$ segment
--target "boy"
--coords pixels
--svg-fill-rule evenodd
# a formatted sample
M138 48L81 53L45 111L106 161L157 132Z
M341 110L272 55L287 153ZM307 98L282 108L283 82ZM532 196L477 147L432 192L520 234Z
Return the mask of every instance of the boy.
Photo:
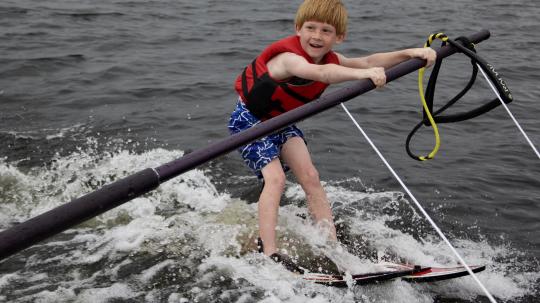
M332 51L333 46L342 42L345 37L347 21L347 12L340 0L305 0L298 9L295 21L296 35L277 41L265 49L237 78L235 88L239 95L239 100L229 122L229 128L231 135L318 98L329 84L352 80L369 79L378 87L382 87L386 82L385 69L411 58L415 57L427 60L427 66L432 65L436 57L436 52L429 48L408 49L394 52L374 54L366 57L348 58ZM245 162L259 178L263 178L264 184L258 203L259 231L259 250L293 271L302 272L288 257L277 252L276 237L276 228L279 206L285 183L285 171L290 168L306 194L308 208L316 223L327 230L330 240L337 241L331 208L317 171L312 162L302 133L294 124L283 130L248 144L239 150Z

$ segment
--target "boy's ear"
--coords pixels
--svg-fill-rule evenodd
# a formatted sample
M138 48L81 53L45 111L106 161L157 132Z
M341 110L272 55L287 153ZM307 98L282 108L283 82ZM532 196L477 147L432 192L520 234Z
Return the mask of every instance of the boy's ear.
M340 35L337 35L336 40L336 44L340 44L341 43L345 40L346 34L344 33Z

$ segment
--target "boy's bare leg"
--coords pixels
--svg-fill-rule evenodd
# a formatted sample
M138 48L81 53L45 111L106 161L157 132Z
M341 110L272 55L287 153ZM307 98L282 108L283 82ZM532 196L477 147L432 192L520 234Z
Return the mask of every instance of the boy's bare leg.
M276 229L279 207L282 194L284 189L286 177L278 157L269 163L261 170L264 180L264 187L261 193L258 204L259 226L259 234L263 242L264 254L269 256L270 255L277 251L276 238Z
M331 240L337 241L335 226L334 225L332 211L325 192L320 181L318 172L313 164L307 147L303 139L299 137L292 137L282 146L281 155L283 159L291 169L305 192L308 204L308 209L318 224L322 224L328 231Z

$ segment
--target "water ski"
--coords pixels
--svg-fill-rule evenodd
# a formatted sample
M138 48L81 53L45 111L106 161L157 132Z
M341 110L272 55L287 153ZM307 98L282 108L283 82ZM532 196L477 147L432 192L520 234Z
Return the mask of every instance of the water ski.
M457 278L469 275L469 274L465 267L461 266L454 267L426 267L427 270L422 271L409 275L402 277L403 280L410 282L420 283L427 282L434 282ZM408 265L389 263L388 267L389 266L393 266L397 271L405 270L408 268L413 268L413 265ZM474 265L470 267L474 274L485 270L487 266L483 265Z
M428 267L413 265L385 262L380 264L383 270L378 272L348 275L342 275L315 273L306 273L301 277L305 280L329 286L338 287L347 287L350 285L362 285L379 283L393 279L400 278L405 281L417 283L428 282L433 282L456 278L468 275L467 270L463 266L451 267ZM471 270L475 273L483 271L487 267L475 265L477 266L470 266Z
M306 273L303 275L303 279L309 281L329 286L340 287L348 287L348 285L361 285L372 284L381 282L401 277L411 276L419 272L427 270L427 268L415 267L401 270L390 270L378 272L349 275L341 275L317 273Z

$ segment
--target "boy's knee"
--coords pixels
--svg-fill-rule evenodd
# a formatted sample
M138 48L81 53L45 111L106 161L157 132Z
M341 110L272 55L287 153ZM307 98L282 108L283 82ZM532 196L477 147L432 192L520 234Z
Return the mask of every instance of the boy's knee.
M309 186L316 186L320 184L319 174L316 168L312 166L311 167L303 171L302 174L301 181L302 185Z
M275 173L271 175L267 176L265 176L264 181L265 182L264 187L266 187L279 191L283 191L285 186L286 178L285 174L282 172L278 173Z

